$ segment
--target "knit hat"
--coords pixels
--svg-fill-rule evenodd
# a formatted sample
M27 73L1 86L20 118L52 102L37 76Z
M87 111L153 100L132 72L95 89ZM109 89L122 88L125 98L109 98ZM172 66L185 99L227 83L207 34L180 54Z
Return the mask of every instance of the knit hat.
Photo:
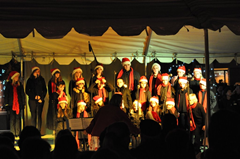
M7 80L10 80L10 77L12 79L19 75L20 75L20 73L16 71L11 71L9 75Z
M150 103L152 101L153 102L157 102L155 103L159 104L159 100L157 96L154 96L150 98Z
M179 77L179 82L182 83L187 83L188 82L187 77Z
M84 78L78 78L76 82L76 86L77 85L81 83L85 84Z
M103 65L104 64L99 64L101 63L97 64L95 68L93 69L95 70L99 68L102 68L100 69L104 70Z
M127 64L131 65L131 63L129 59L125 57L125 58L122 59L122 66L126 65Z
M160 72L161 68L160 64L156 63L155 62L152 66L152 70L154 66L157 66Z
M136 105L140 107L143 105L137 100L136 99L133 103L133 105Z
M81 100L77 102L77 106L84 105L86 106L86 103L82 100Z
M201 68L194 68L194 71L192 72L200 72L201 73L202 72Z
M139 83L142 82L146 82L147 84L148 81L146 77L145 76L141 76L139 82Z
M32 67L32 72L34 72L36 70L40 70L40 68L36 66Z
M200 84L201 84L206 86L206 80L207 79L203 78L200 80Z
M62 97L58 99L58 104L62 103L66 103L67 105L68 101L67 97Z
M53 76L56 72L60 72L61 71L57 68L54 68L50 70L52 75Z
M95 102L96 103L100 102L102 99L102 97L98 96L94 96L93 99Z
M161 77L163 81L164 80L169 80L169 75L167 73L163 73Z
M74 67L72 74L74 74L78 71L80 71L82 74L82 69L79 67Z
M167 98L166 103L166 105L171 104L171 105L175 105L175 103L174 98Z
M185 74L186 70L185 66L179 66L177 70L178 71L184 72Z

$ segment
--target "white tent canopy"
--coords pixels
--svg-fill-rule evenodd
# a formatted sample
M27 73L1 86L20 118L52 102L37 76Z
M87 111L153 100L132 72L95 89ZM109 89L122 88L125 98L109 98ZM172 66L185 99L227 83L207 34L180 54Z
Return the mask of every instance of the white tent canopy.
M89 51L88 40L90 42L98 61L105 64L110 64L115 57L120 59L123 57L128 57L132 59L136 58L139 62L143 63L144 61L145 48L148 47L147 52L147 62L149 62L156 57L162 62L172 62L174 57L186 63L190 63L194 59L198 60L200 63L204 63L204 33L203 29L198 29L191 26L185 26L175 35L167 35L169 36L157 35L154 31L150 36L148 31L143 31L140 35L134 36L119 36L110 26L108 29L102 36L91 36L80 34L73 29L65 36L60 39L47 39L43 37L35 30L26 37L21 39L0 37L0 56L1 54L0 65L9 62L13 55L19 61L22 52L25 61L29 61L34 58L39 64L49 64L54 59L60 64L68 65L75 59L81 64L88 64L94 60L93 54ZM222 63L227 63L234 59L240 62L240 59L236 58L240 52L240 37L231 32L227 27L223 27L220 31L213 31L209 30L209 41L210 63L215 59Z

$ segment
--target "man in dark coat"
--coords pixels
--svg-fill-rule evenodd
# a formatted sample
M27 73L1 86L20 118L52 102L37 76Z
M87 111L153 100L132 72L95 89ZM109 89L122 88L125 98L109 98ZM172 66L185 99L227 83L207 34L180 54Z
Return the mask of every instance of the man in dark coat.
M27 81L26 88L26 93L29 97L29 105L32 118L32 124L40 130L41 130L41 126L42 120L41 116L44 104L44 100L47 92L46 85L44 78L41 76L39 67L33 67L32 69L32 73ZM38 125L36 125L37 123L38 120Z
M118 73L117 72L116 79L121 78L124 80L127 86L131 92L132 100L133 102L136 99L135 94L135 93L137 89L138 83L140 79L140 74L131 67L131 63L129 59L128 58L123 58L122 61L123 70L122 68Z

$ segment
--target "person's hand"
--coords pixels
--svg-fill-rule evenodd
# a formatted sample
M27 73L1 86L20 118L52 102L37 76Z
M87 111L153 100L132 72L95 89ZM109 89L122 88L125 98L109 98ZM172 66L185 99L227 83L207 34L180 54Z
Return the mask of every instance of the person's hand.
M100 84L101 82L101 81L97 79L95 82L96 84Z
M102 83L106 83L106 79L103 78L102 81Z
M36 101L38 98L38 96L35 96Z
M202 128L203 131L205 131L205 124Z
M42 100L40 99L39 98L38 103L42 103Z
M193 124L191 120L190 121L190 126L194 125Z
M39 96L37 96L38 101L40 99L42 98Z

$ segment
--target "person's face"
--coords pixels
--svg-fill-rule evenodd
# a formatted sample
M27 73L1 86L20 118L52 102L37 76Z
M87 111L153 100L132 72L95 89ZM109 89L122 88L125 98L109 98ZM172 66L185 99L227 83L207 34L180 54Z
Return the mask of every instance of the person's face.
M162 80L162 83L165 85L167 85L169 81L167 80L169 79L166 79Z
M118 79L117 81L117 85L120 89L124 84L124 83L122 79Z
M197 71L194 72L194 77L197 78L201 78L201 72Z
M154 74L158 74L160 70L159 70L158 66L155 65L152 69Z
M202 84L200 84L200 89L205 90L206 88L206 86Z
M104 104L102 100L100 100L97 104L101 106L103 106L103 104Z
M75 73L75 77L78 78L80 78L81 74L81 71L76 71Z
M18 75L13 78L13 79L15 82L19 80L19 75Z
M226 94L226 96L231 96L232 95L232 91L230 90L228 90Z
M158 106L157 105L157 103L155 101L151 101L150 103L152 107Z
M55 73L55 78L59 78L60 77L60 73Z
M193 105L194 104L196 99L194 97L190 97L189 100L190 105Z
M78 104L77 111L79 113L80 113L84 111L85 109L85 105L84 104L80 104L79 106Z
M181 88L185 88L186 87L186 83L182 82L179 82L179 84Z
M146 82L140 82L140 87L142 88L146 88L147 84Z
M40 75L40 70L38 68L33 74L34 77L39 77Z
M63 84L59 85L58 88L57 86L58 90L63 91L65 87L65 85L61 85Z
M103 71L101 67L98 67L96 71L98 75L101 75Z
M167 104L167 109L171 109L175 106L173 104Z
M129 71L130 69L130 64L124 64L124 66L123 66L126 71Z
M177 71L177 73L179 77L183 77L184 73L183 71Z
M78 86L78 88L82 89L84 87L84 83L80 83L76 86Z
M60 103L60 107L63 109L65 109L66 105L66 103Z

